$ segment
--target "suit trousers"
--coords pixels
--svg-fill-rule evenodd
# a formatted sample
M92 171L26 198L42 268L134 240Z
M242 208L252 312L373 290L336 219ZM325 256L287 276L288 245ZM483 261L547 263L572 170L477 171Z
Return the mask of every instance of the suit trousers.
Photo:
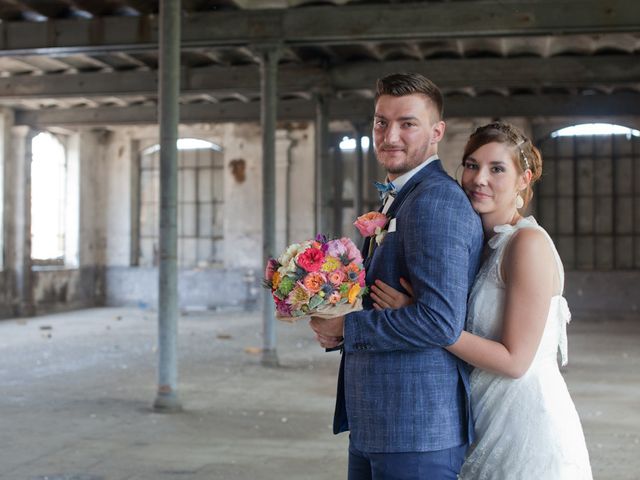
M350 443L349 447L348 480L456 480L458 474L463 463L468 445L464 445L436 451L422 452L380 453L368 453L359 451Z

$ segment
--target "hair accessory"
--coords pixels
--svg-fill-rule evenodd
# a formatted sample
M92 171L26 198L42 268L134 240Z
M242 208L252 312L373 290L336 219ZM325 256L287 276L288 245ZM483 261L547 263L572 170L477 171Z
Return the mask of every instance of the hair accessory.
M530 169L530 167L528 159L523 150L521 146L522 145L526 142L526 140L522 140L522 141L516 144L516 146L519 150L524 162L525 167L525 171L526 170Z

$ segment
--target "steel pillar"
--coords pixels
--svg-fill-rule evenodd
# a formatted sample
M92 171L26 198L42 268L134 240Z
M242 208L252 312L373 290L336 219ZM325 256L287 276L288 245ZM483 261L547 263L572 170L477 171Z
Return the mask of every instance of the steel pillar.
M159 246L160 250L158 310L158 389L153 408L164 411L175 411L181 409L177 388L178 295L177 286L177 188L178 184L177 149L179 111L180 67L180 33L181 11L180 0L160 0L160 22L159 105L160 137L160 224Z

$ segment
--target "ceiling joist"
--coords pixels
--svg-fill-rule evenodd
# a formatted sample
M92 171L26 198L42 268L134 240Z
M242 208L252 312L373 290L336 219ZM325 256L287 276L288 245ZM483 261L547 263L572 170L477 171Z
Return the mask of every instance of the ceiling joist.
M341 92L373 90L377 78L392 72L419 72L430 78L437 84L449 90L471 88L478 90L501 89L588 88L600 85L617 86L640 86L640 55L608 55L606 56L538 58L532 57L514 58L446 59L418 61L360 62L324 69L312 66L287 64L280 67L278 74L278 93L282 95L316 91ZM25 75L0 78L0 100L20 100L40 98L52 98L106 96L124 97L138 95L153 96L157 95L157 71L122 71L31 76ZM181 80L181 93L185 95L199 95L225 96L235 94L254 96L260 92L260 76L258 67L253 65L227 67L183 68Z
M525 116L595 116L640 115L640 94L629 92L606 95L514 95L507 97L489 95L478 97L451 96L445 99L445 117L502 117ZM152 124L157 122L157 106L138 106L134 107L114 107L51 109L16 112L15 125L28 125L34 127L59 126L84 126ZM260 117L260 102L223 102L216 104L203 103L182 105L180 109L180 123L258 122ZM329 103L329 117L338 120L350 120L361 123L369 121L373 112L373 99L353 99L345 100L331 99ZM278 117L280 121L306 120L310 121L315 118L315 106L313 102L302 100L285 100L278 103Z
M283 9L200 12L184 16L182 26L182 48L275 45L292 46L352 44L357 42L423 40L459 38L637 32L640 28L640 2L624 0L579 0L568 2L533 0L492 0L479 2L466 0L453 2L425 2L412 4L364 5L323 6ZM116 51L141 51L157 49L159 25L158 16L142 16L52 20L45 22L4 22L0 24L0 55L66 55L76 53L94 54Z

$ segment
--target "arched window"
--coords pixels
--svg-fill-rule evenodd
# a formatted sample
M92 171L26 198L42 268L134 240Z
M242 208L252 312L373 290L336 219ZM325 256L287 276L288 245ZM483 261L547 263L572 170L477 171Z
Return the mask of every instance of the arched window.
M222 264L223 216L223 160L222 149L216 144L202 140L190 138L182 138L177 141L178 151L178 265L186 268L205 267ZM138 266L154 266L158 264L159 246L159 202L160 198L159 145L155 145L142 151L140 159L140 193Z
M31 254L34 265L54 265L77 264L77 258L77 249L70 243L76 236L78 218L77 211L73 212L73 200L77 194L77 184L74 192L69 191L71 184L68 169L67 154L63 143L55 136L47 132L42 132L32 138L31 180Z
M535 211L541 222L553 237L567 269L587 270L640 269L640 131L619 125L607 124L580 124L558 130L539 142L543 156L543 177L537 188Z

